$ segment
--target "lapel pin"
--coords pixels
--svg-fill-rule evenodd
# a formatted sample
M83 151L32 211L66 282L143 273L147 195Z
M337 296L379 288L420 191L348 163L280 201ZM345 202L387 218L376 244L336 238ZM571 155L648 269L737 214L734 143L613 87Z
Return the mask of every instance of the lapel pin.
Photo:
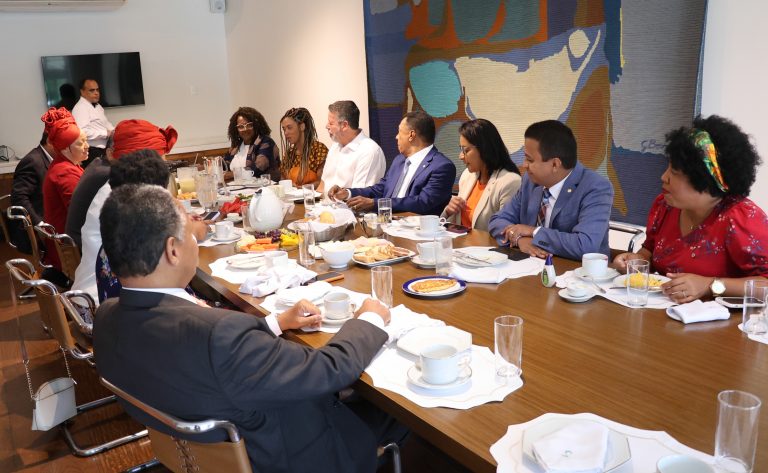
M572 191L572 189L570 188L566 191L569 193L573 192Z

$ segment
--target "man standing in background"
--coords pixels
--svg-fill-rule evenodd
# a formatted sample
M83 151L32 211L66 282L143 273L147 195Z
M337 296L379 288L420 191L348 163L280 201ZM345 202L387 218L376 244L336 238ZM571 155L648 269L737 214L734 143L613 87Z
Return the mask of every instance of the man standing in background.
M100 96L99 84L93 79L86 78L81 81L80 88L80 98L71 111L79 128L86 133L89 146L89 155L87 160L81 164L84 168L97 157L104 157L106 154L106 147L107 141L114 131L114 126L110 123L105 114L103 107L99 104Z

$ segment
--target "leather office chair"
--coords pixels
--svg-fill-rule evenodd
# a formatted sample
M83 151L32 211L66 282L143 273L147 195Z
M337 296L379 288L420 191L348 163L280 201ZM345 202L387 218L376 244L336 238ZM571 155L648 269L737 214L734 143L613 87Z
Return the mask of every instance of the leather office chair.
M71 302L72 298L90 297L79 291L71 291L68 298L64 296L53 283L42 279L28 279L28 273L32 266L27 260L20 259L6 261L6 266L12 279L26 286L34 288L44 324L48 327L48 332L58 343L63 352L76 359L83 360L93 367L94 363L90 333L91 325L86 322ZM72 420L62 423L64 438L73 454L83 457L91 456L147 436L147 429L90 447L81 447L75 441L69 428ZM112 395L77 406L78 414L115 402L117 397ZM80 329L87 326L86 330Z
M42 237L43 241L51 241L56 249L61 265L61 269L64 274L70 281L74 281L76 269L80 263L81 258L81 254L79 249L72 238L66 234L57 234L53 225L42 222L36 226L37 233Z
M148 428L152 448L156 456L156 461L144 464L126 471L134 472L153 467L159 462L175 473L208 472L252 473L245 445L235 425L228 421L216 420L206 420L198 422L187 422L162 412L137 399L111 383L102 377L101 382L111 391L121 398L176 432L188 435L201 434L217 429L223 429L227 432L229 441L213 443L202 443L180 439L174 436Z

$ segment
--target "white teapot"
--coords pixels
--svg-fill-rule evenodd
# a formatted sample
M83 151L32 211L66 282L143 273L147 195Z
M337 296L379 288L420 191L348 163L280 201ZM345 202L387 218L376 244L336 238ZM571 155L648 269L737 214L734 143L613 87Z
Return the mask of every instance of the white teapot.
M284 216L284 208L282 202L272 189L266 187L261 189L261 192L253 195L248 208L248 212L249 226L254 230L260 232L266 232L280 228L282 224Z

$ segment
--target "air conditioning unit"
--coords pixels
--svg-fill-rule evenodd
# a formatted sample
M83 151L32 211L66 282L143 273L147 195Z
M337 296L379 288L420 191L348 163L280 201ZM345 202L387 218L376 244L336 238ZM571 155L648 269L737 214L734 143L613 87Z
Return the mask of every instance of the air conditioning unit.
M123 6L126 0L0 0L0 11L23 12L42 12L65 11L94 11L113 10Z

